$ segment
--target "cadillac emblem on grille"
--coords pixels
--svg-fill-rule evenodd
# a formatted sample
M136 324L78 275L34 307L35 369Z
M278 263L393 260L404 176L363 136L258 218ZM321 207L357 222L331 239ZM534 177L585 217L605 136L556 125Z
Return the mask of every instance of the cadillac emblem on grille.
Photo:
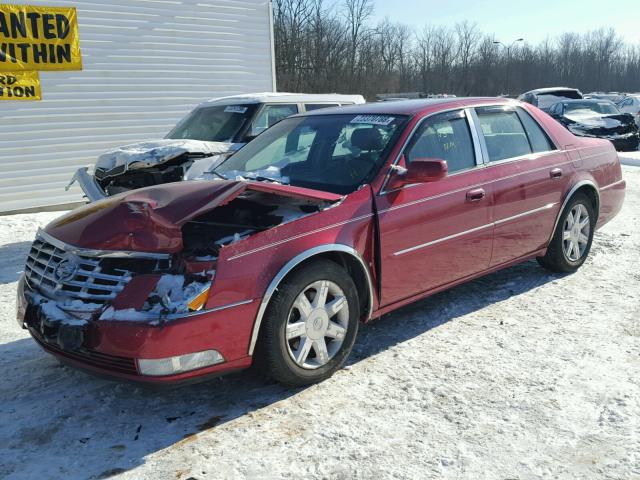
M54 275L57 280L62 282L70 280L74 277L78 269L78 264L69 258L65 258L57 265L54 271Z

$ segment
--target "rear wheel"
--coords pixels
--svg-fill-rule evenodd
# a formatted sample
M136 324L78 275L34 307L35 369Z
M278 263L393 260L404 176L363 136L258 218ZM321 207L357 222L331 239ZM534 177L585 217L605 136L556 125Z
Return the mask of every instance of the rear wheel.
M286 385L299 386L319 382L329 377L344 364L352 348L358 329L359 308L358 295L354 282L343 268L330 260L320 260L297 271L283 281L272 298L266 312L256 353L256 362L265 374Z
M595 229L596 215L590 199L584 193L577 193L570 201L562 214L546 253L545 257L538 257L539 264L553 272L564 273L576 271L584 262L589 254Z

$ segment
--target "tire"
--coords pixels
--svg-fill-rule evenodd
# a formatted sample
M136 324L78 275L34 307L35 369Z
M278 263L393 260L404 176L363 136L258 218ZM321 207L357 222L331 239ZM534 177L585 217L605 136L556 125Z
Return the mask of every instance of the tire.
M265 313L256 350L255 365L262 373L287 386L302 386L319 382L329 377L343 365L352 349L357 333L360 314L358 294L355 284L346 271L337 264L329 260L321 259L296 271L286 278L273 295ZM317 295L326 290L326 305L317 305ZM337 313L331 313L338 308Z
M568 273L575 272L585 261L589 253L592 244L596 221L596 213L589 197L583 193L577 193L572 197L562 213L550 242L545 256L536 258L540 265L549 270L558 273ZM576 226L573 219L578 214L580 224L585 227ZM588 223L586 218L588 214Z

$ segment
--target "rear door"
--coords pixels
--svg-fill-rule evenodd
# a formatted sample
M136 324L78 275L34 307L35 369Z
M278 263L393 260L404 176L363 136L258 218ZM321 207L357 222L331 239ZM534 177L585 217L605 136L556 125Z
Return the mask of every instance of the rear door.
M479 133L488 163L487 170L492 180L494 236L491 266L499 265L544 248L550 237L572 167L565 153L557 149L541 126L523 108L508 106L475 108Z
M447 160L449 173L444 179L435 182L409 185L395 190L383 191L376 197L380 235L381 265L381 305L388 305L487 269L491 255L492 227L489 217L490 213L491 185L486 183L486 170L482 165L480 147L474 129L470 128L469 111L457 110L432 116L423 120L405 147L399 163L409 164L415 158L437 158Z

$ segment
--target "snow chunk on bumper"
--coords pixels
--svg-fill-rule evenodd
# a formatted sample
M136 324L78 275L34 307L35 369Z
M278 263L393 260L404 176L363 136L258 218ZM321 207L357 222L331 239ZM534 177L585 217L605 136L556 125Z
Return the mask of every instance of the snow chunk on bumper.
M185 154L208 156L223 154L235 149L234 144L223 142L210 142L194 140L168 139L150 141L131 144L115 148L100 155L96 163L96 169L108 171L123 166L127 169L145 168L161 164Z

